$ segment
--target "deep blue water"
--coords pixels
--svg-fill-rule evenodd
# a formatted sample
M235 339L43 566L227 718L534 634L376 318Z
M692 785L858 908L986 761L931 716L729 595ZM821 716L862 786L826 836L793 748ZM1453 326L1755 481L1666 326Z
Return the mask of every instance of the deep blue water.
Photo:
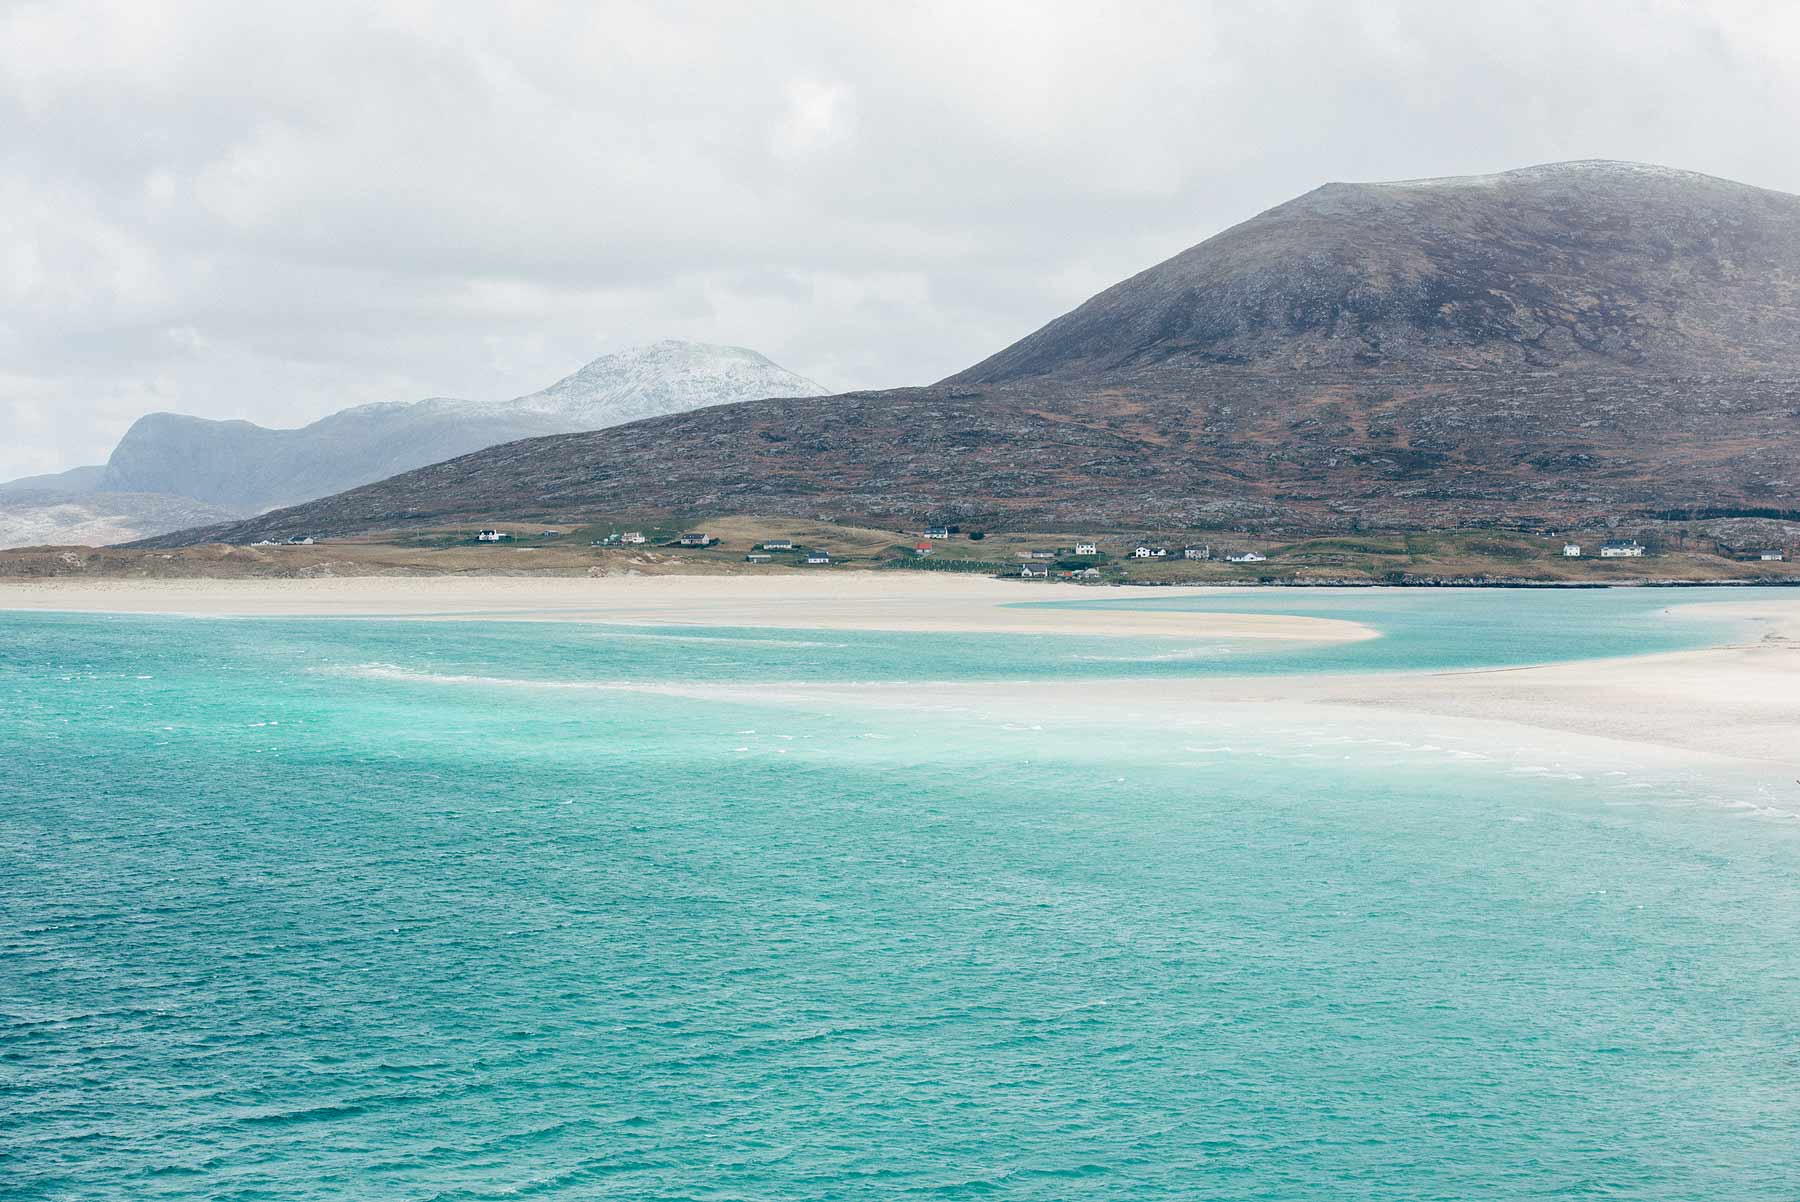
M1085 715L1016 723L881 704L811 707L757 694L758 682L1018 680L1499 665L1700 645L1737 632L1664 610L1733 592L1285 594L1125 598L1131 604L1328 613L1372 622L1385 638L1313 650L1171 641L600 628L553 624L210 620L0 615L0 700L12 751L0 776L0 1196L45 1198L1218 1199L1793 1198L1800 1188L1800 826L1763 782L1666 778L1632 763L1542 764L1386 728L1254 717L1178 729Z

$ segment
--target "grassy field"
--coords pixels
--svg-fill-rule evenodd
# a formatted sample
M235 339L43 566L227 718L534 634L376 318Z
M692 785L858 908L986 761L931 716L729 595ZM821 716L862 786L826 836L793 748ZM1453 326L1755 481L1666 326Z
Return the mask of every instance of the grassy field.
M477 544L473 527L269 547L198 547L175 551L46 548L0 551L0 576L292 577L383 574L460 574L551 575L814 573L865 569L957 571L1016 576L1025 563L1059 572L1089 566L1100 569L1098 583L1177 584L1436 583L1532 583L1582 585L1667 581L1800 580L1794 562L1742 562L1717 555L1710 541L1673 526L1638 534L1652 550L1642 558L1599 559L1599 535L1574 536L1587 553L1576 559L1561 555L1564 538L1495 531L1431 531L1279 540L1188 532L1147 536L1062 531L1037 533L958 531L946 539L925 541L915 532L781 518L730 517L603 521L568 526L500 525L512 538L497 544ZM745 556L769 540L791 540L794 552L773 552L771 563L747 563ZM591 545L627 530L643 532L645 545ZM1169 551L1164 559L1132 559L1139 538ZM716 541L702 549L673 545L687 531L706 533ZM1268 557L1260 563L1224 563L1225 553L1250 549ZM1214 557L1206 561L1181 558L1184 545L1209 545ZM831 565L806 565L804 551L827 551ZM1099 555L1075 556L1077 541L1097 541Z

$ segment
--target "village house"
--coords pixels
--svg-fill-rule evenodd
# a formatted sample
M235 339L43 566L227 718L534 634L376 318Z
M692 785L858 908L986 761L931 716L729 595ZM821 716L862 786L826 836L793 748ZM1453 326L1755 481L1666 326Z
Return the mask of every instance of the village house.
M770 554L758 552L750 552L745 555L745 561L751 563L771 563L773 558Z
M1603 558L1632 557L1640 557L1644 555L1645 548L1634 540L1606 540L1601 546L1599 554Z
M1259 552L1253 550L1237 553L1227 554L1226 561L1232 563L1253 563L1266 561L1267 556Z
M919 542L913 548L913 552L915 556L923 558L932 554L934 549L928 542Z
M1783 561L1785 557L1783 549L1762 549L1755 553L1758 560L1768 562L1774 562Z
M702 533L683 533L678 540L678 545L685 547L704 547L709 545L715 540L709 535Z
M1140 544L1134 547L1132 554L1133 558L1142 559L1155 559L1167 557L1167 548L1146 544Z
M1096 567L1088 567L1073 573L1076 577L1084 579L1098 579L1101 575L1100 569Z
M795 545L791 539L779 539L777 540L766 540L761 545L761 549L765 551L791 551L795 549Z
M625 532L619 536L619 542L626 544L641 545L647 543L647 537L641 532Z
M1582 556L1582 549L1580 545L1575 543L1565 543L1562 548L1562 554L1564 557L1577 558Z
M478 532L477 541L483 543L496 543L510 536L495 529L488 528Z
M951 537L948 527L938 526L926 528L922 535L927 539L936 539L938 540L947 539Z
M289 537L286 541L286 545L313 545L314 540L311 536L298 535Z
M1020 571L1021 578L1048 578L1050 569L1046 567L1036 566L1029 563L1021 566Z
M1210 560L1212 554L1210 546L1186 546L1183 552L1183 559L1194 561L1203 561Z
M805 557L804 563L811 565L829 565L832 561L830 555L822 551L815 551L807 553Z
M1074 554L1078 556L1090 556L1099 554L1097 543L1091 542L1076 542L1074 549Z

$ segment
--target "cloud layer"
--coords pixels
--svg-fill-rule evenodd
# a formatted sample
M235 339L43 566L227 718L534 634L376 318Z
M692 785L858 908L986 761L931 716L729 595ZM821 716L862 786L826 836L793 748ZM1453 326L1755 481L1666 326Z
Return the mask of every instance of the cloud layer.
M1568 158L1640 158L1800 192L1800 18L1786 4L1522 3L1494 6L1294 0L1270 3L784 5L331 3L284 6L126 2L0 4L0 480L102 459L131 419L156 408L292 426L350 404L438 395L505 397L537 388L603 351L669 336L749 345L829 387L923 383L964 367L1130 273L1322 181L1471 173Z

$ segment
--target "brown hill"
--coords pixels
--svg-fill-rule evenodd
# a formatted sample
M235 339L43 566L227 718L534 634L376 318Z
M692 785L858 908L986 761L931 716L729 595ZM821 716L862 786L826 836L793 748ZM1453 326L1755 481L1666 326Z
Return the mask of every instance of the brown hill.
M906 523L955 518L1002 527L1247 525L1403 527L1581 521L1664 510L1792 508L1800 473L1800 198L1696 175L1622 164L1584 162L1463 180L1328 186L1252 220L1111 289L1000 354L932 388L749 403L497 447L257 519L156 541L190 543L504 519L557 521L625 512L753 512Z

